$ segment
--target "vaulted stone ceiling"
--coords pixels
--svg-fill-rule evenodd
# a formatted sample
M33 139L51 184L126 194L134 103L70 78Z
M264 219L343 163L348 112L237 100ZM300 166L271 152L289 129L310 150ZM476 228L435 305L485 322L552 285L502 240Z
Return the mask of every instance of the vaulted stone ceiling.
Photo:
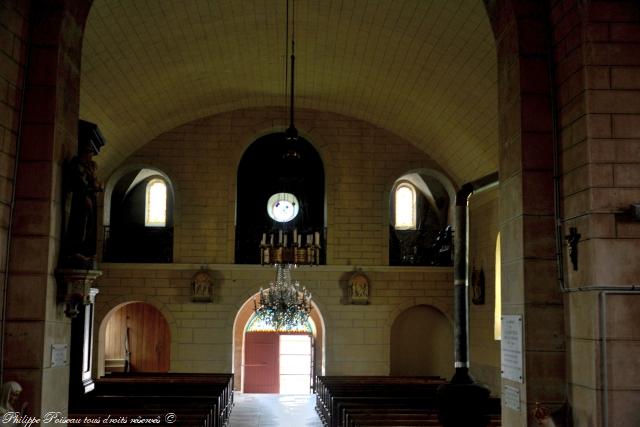
M296 59L296 107L334 112L364 120L397 134L430 155L459 184L497 170L497 81L495 43L482 0L295 0ZM97 159L103 174L109 174L132 152L161 133L195 119L241 108L285 105L285 0L95 0L87 23L82 55L80 118L98 123L108 142Z

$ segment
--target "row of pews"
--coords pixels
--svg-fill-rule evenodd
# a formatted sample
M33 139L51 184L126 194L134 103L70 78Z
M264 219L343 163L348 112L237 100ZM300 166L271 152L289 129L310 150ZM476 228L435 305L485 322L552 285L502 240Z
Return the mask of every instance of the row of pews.
M112 373L95 381L95 390L81 397L70 401L68 417L75 426L86 426L100 424L126 424L199 427L222 427L227 424L233 403L233 374L185 373Z
M441 426L438 417L436 397L438 387L448 381L438 377L349 376L318 376L316 382L316 409L325 427L405 426ZM500 399L491 399L487 411L488 425L492 427L500 427Z

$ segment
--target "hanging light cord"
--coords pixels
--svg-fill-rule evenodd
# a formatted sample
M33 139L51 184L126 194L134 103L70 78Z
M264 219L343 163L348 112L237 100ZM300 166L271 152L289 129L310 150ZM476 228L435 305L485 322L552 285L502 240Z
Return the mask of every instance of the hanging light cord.
M285 101L285 109L289 107L288 102L288 84L289 62L288 54L289 50L289 0L286 0L286 5L285 40L285 53L284 57L285 69L285 83L284 87ZM286 122L285 127L286 129Z
M293 130L294 126L294 91L295 69L295 0L292 0L292 13L293 17L291 27L292 25L291 40L291 81L290 104L290 126Z

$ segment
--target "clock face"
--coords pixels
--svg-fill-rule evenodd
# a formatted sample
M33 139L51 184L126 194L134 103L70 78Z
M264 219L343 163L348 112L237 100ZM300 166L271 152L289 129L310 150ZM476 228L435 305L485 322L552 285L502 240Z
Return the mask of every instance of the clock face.
M280 201L275 204L273 208L273 213L277 220L282 222L286 222L293 219L294 206L291 202L284 200L286 201Z
M290 221L296 217L299 211L299 203L296 197L290 193L277 193L270 197L267 204L267 212L272 219L279 222L286 222Z

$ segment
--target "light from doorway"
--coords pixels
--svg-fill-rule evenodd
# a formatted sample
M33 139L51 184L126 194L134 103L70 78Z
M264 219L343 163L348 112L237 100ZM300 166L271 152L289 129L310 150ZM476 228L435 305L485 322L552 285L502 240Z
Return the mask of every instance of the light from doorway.
M284 334L280 336L280 359L279 363L280 391L281 394L310 394L311 390L311 341L309 335L288 335Z

